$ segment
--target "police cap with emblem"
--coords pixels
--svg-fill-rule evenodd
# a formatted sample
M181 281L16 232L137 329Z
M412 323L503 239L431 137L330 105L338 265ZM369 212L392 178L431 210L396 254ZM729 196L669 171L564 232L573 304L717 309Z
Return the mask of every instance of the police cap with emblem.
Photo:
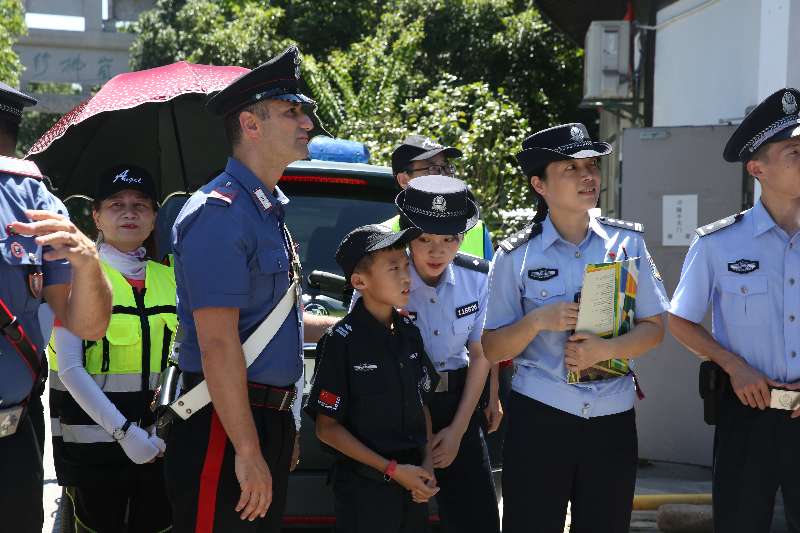
M539 131L526 138L523 142L523 150L517 154L517 159L524 173L528 177L539 175L550 162L573 159L581 159L606 156L614 151L609 143L592 141L585 126L580 123L571 123L553 127Z
M351 275L359 261L366 255L395 246L402 246L421 235L421 230L412 227L394 233L383 225L372 224L359 227L347 234L339 245L335 255L336 261L343 270L347 284L349 285Z
M33 106L37 104L37 100L30 96L1 82L0 83L0 119L6 120L18 124L21 120L22 114L24 107Z
M798 113L798 102L800 102L800 91L793 88L784 88L772 94L764 100L748 114L734 132L724 148L723 155L724 159L729 162L739 161L748 162L760 147L768 143L784 140L800 135L800 117Z
M274 99L300 103L314 124L314 128L310 133L311 137L321 134L330 135L322 126L316 114L317 105L315 101L302 93L300 89L301 80L300 69L301 60L298 48L293 45L274 58L237 78L224 89L212 95L206 103L207 110L216 115L225 116L263 100Z
M104 170L97 178L95 195L94 200L98 202L110 197L123 190L135 190L140 192L152 199L155 208L158 208L158 198L155 183L151 176L145 169L131 165L119 165Z
M410 181L407 188L399 193L395 201L400 213L400 227L416 226L426 233L441 235L455 235L464 233L476 225L479 219L479 211L468 190L465 182L452 177L437 175L427 175Z
M464 154L456 148L442 145L425 136L417 135L410 135L404 140L402 144L393 151L391 158L393 175L394 173L395 177L398 173L406 171L412 161L419 161L429 159L441 153L447 158L460 158Z

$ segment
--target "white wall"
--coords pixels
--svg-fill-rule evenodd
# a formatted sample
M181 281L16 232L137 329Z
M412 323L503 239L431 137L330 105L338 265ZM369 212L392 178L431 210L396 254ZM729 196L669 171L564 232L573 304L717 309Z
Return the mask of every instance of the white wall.
M704 0L681 0L659 11L656 25L664 25L657 30L654 87L654 126L695 125L716 125L721 119L742 118L746 107L758 102L758 73L761 26L761 0L719 0L703 8ZM784 0L763 0L767 3Z

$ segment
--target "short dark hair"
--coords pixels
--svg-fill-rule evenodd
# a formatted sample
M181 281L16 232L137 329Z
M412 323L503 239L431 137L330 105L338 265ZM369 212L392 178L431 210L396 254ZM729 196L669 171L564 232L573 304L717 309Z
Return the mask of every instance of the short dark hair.
M764 143L747 159L748 163L751 160L756 160L766 162L769 160L769 156L768 151L771 143Z
M403 250L406 248L406 243L398 242L390 246L374 252L369 252L359 259L354 268L353 273L360 273L368 271L371 267L375 260L375 258L379 253L388 251Z
M225 134L228 142L231 149L238 145L241 140L242 134L241 126L239 121L239 117L242 112L249 112L254 114L263 120L269 117L269 111L266 105L263 105L266 101L261 101L249 105L226 115L223 121Z

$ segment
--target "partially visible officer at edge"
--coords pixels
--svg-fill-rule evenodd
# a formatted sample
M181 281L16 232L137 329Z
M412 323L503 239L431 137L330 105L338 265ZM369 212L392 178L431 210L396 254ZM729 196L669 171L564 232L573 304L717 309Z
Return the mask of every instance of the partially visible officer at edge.
M0 82L0 177L0 299L7 312L0 312L0 430L0 471L7 482L0 483L0 512L5 527L21 533L40 533L43 525L43 478L42 457L31 419L25 410L38 392L33 390L43 369L41 354L42 340L37 314L42 297L46 298L57 319L76 335L95 340L103 336L108 325L111 309L111 289L101 269L95 244L69 221L63 203L47 190L37 167L31 162L13 158L23 108L35 104L37 100ZM17 318L16 322L8 324L9 313Z
M800 289L800 153L800 91L792 88L778 90L757 106L736 129L724 149L723 158L730 162L743 161L747 172L761 183L761 196L753 208L699 228L685 259L681 277L671 303L669 322L671 333L692 352L715 362L730 379L718 406L714 449L713 506L715 531L757 533L770 531L776 492L781 487L789 531L800 532L800 456L796 453L800 435L800 412L771 408L772 388L800 389ZM710 302L712 310L712 334L701 325Z
M634 376L629 375L572 384L567 382L568 371L578 372L613 357L637 358L658 345L664 336L663 313L670 307L661 279L647 251L641 224L591 216L588 211L596 206L600 189L599 159L613 152L609 143L592 141L583 123L570 123L542 130L525 139L517 159L537 198L537 212L531 225L501 243L491 265L488 302L482 340L485 355L490 362L513 359L515 369L508 408L509 422L504 446L503 503L503 533L526 533L533 529L542 533L562 533L569 501L571 505L572 533L620 533L629 531L638 457L634 403L636 398ZM579 307L574 298L581 290L586 264L615 262L627 257L640 259L635 309L636 328L611 340L583 332L574 333Z
M333 319L304 314L296 305L254 363L245 369L242 344L278 303L297 273L298 258L284 223L287 199L276 185L287 164L308 157L308 139L322 130L316 121L314 101L300 93L300 55L295 46L239 78L207 101L208 111L224 118L225 131L233 152L224 171L192 196L177 217L172 234L175 263L179 322L183 332L179 352L184 391L206 378L212 403L172 429L168 438L165 465L167 491L173 507L174 531L268 532L279 532L296 429L290 409L297 391L294 386L302 371L303 320L315 330L317 339Z
M405 190L412 179L428 175L441 175L456 177L456 171L451 159L459 159L463 154L458 148L444 146L430 138L418 135L410 135L392 153L391 157L392 171L400 188ZM466 253L488 260L492 258L493 248L490 234L484 222L480 219L476 225L465 234L459 250ZM399 215L381 223L395 231L399 230Z

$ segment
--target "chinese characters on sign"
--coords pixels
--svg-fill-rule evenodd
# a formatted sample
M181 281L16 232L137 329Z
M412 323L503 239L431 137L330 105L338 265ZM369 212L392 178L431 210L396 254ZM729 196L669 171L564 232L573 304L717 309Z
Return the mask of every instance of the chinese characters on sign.
M662 200L662 246L688 246L691 242L694 232L697 227L697 195L663 195Z

